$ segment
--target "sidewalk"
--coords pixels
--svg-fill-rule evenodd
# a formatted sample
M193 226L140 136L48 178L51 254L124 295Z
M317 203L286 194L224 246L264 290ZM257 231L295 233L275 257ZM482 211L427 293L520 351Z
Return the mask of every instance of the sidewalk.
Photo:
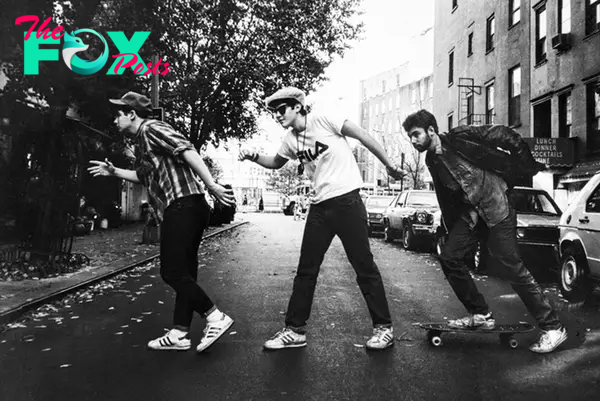
M141 244L144 223L135 223L117 228L102 231L98 230L84 237L75 237L72 252L84 254L90 258L90 264L73 273L47 279L0 282L0 324L4 324L16 318L23 313L40 305L96 282L110 277L156 258L159 254L159 244L153 245ZM238 215L232 223L219 226L211 226L205 231L204 239L247 223Z

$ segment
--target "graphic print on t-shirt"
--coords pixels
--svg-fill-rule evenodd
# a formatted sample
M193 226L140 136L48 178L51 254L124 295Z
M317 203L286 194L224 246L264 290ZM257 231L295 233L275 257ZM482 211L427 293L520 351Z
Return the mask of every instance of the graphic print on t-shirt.
M301 151L299 150L295 153L298 159L302 164L306 160L311 162L317 159L319 155L323 154L329 147L329 146L318 141L316 141L315 146L314 152L310 149L303 150Z

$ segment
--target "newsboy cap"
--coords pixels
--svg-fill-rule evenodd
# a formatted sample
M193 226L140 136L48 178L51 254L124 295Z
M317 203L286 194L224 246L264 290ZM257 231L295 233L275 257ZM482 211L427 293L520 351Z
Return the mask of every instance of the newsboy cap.
M123 105L128 106L135 110L141 111L152 112L151 101L145 96L132 91L128 92L119 99L109 99L110 102L117 105Z
M265 103L267 108L271 108L279 102L292 100L298 102L304 107L305 105L305 93L301 90L297 88L293 87L284 87L276 92L270 96L266 98Z

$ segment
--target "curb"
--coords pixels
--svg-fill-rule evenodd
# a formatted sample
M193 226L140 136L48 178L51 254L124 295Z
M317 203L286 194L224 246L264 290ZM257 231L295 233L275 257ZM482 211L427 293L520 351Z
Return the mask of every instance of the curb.
M5 324L17 318L28 311L38 307L44 304L52 302L72 292L74 292L103 280L107 279L149 262L159 257L159 253L155 255L145 258L141 260L95 277L89 279L60 290L47 294L0 314L0 325ZM220 228L204 236L202 241L248 223L248 221L241 221L243 222L233 223L231 226Z

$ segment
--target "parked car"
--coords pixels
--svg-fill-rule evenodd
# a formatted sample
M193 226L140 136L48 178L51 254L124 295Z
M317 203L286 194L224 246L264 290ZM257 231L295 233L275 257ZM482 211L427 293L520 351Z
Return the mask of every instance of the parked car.
M546 275L557 269L558 265L557 253L559 232L558 226L562 211L546 191L527 187L514 187L510 195L510 199L517 214L517 238L520 254L525 264L532 273ZM493 260L487 251L487 247L484 240L474 251L472 266L478 270L485 270ZM438 225L436 244L436 253L440 254L445 241L446 231L443 225Z
M375 232L382 232L384 229L383 218L383 214L386 208L390 205L395 196L375 195L371 195L364 201L367 213L368 219L368 229L369 235Z
M432 244L435 238L435 229L433 225L434 217L434 213L439 211L439 207L436 195L434 191L424 190L407 190L396 196L388 208L384 211L384 237L386 242L391 242L397 238L401 238L403 247L410 250L415 249L418 244L425 242L428 244Z
M600 283L600 173L597 173L583 188L567 208L559 221L559 232L560 279L559 281L560 289L564 297L570 300L577 301L584 300L595 286Z

